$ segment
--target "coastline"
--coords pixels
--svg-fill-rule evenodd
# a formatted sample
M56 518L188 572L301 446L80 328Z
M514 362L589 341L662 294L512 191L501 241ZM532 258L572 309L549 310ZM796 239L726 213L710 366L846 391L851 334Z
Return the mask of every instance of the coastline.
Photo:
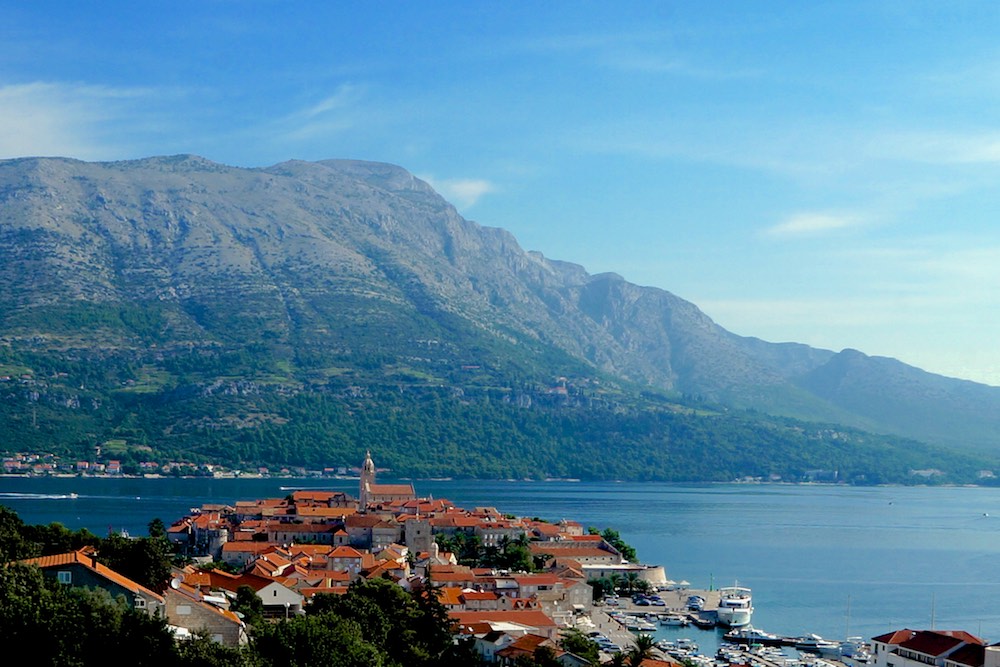
M1000 482L992 484L954 483L929 484L925 482L909 484L898 483L852 484L842 482L759 480L734 479L729 481L711 480L648 480L561 478L524 479L479 477L402 477L385 476L385 479L418 482L486 482L520 484L551 484L556 483L579 484L606 484L637 485L658 484L682 486L687 485L712 486L744 485L751 486L843 488L901 488L954 489L958 488L991 489L1000 487ZM297 479L343 481L359 481L359 477L355 475L292 474L226 473L207 475L174 475L153 473L135 474L42 473L16 473L2 472L0 478L25 479L38 479L53 478L57 479L148 480L160 479L213 480L231 479L262 480L269 479L284 480Z

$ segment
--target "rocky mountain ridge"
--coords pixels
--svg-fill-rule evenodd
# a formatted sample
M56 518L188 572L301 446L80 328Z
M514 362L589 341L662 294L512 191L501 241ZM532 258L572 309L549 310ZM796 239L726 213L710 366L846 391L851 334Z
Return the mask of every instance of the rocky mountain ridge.
M510 233L466 220L428 185L398 166L350 160L291 161L260 169L229 167L194 156L185 155L96 164L53 157L0 161L0 351L14 372L29 359L56 358L85 365L101 358L129 359L130 371L114 364L115 381L153 393L182 392L178 359L234 357L198 377L207 386L234 372L259 385L292 390L322 385L366 367L391 384L460 385L474 375L481 387L563 376L584 377L636 391L647 390L776 415L840 424L952 447L994 452L1000 417L1000 389L933 375L890 359L737 336L718 326L694 305L662 289L634 285L615 274L590 275L583 267L523 250Z

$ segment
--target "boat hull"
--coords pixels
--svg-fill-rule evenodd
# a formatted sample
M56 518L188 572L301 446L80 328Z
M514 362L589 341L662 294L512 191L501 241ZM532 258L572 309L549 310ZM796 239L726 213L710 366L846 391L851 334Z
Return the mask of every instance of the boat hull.
M719 608L717 612L717 619L719 624L730 627L740 627L750 624L752 617L752 609L733 609Z

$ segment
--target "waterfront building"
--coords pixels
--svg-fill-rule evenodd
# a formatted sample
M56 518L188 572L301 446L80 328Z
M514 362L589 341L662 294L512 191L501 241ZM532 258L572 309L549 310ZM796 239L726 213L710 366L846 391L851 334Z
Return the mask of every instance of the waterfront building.
M995 646L993 651L987 651L986 642L982 639L965 631L957 630L917 630L902 629L874 637L871 641L874 667L926 667L930 665L937 667L986 667L990 659L994 661L987 667L1000 667L1000 654Z

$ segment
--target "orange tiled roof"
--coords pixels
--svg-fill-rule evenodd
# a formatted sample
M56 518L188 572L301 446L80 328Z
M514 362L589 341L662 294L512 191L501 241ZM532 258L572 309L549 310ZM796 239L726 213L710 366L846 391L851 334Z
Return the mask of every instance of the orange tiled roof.
M335 519L344 517L355 512L354 509L320 506L302 506L296 508L295 512L298 516L303 517L333 518Z
M555 585L560 581L558 577L550 574L529 574L531 575L517 576L513 577L519 586Z
M327 555L328 558L355 558L362 559L362 552L358 551L358 550L348 546L339 546L331 550Z
M304 587L299 589L299 591L305 598L310 598L317 594L327 594L342 595L348 592L348 586L338 585L328 586Z
M875 641L887 644L899 644L912 638L916 633L916 631L908 629L901 629L877 636L872 639Z
M85 547L77 551L23 560L22 563L35 565L42 569L48 569L70 565L80 565L96 573L102 577L134 593L139 593L163 603L162 596L137 583L106 566L94 560L88 547Z
M462 596L466 601L494 601L499 599L499 597L495 592L485 591L463 591Z
M533 655L535 651L541 646L551 643L547 637L531 634L527 634L517 638L513 643L496 653L499 656L511 658L521 655ZM562 652L557 649L557 653Z
M617 554L611 552L597 547L581 546L551 548L552 542L529 543L529 550L534 554L544 554L552 556L556 558L573 558L577 559L586 557L611 559L618 558Z
M264 542L226 542L222 548L222 553L245 553L256 554L263 553L273 548L274 545Z
M508 610L486 611L450 611L449 615L453 620L462 625L468 625L485 622L503 622L516 623L526 626L538 628L549 628L555 626L555 622L543 611L533 610Z
M449 586L443 586L435 589L439 600L442 604L449 606L461 606L463 590L459 587Z

